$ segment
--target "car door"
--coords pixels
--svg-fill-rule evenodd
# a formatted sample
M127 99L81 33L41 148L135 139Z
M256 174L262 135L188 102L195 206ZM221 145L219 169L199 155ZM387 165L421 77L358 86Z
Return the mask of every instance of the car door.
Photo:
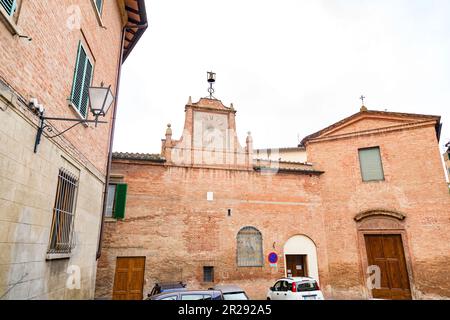
M280 300L280 295L283 281L277 281L273 287L273 290L271 292L271 299L274 300Z
M278 297L279 297L278 300L289 300L288 291L288 282L286 281L279 281L281 282L280 289Z

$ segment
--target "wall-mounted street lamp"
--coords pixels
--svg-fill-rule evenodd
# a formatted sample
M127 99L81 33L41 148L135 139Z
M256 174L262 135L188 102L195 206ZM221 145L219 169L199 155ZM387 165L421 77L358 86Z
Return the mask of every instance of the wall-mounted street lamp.
M40 121L35 141L34 149L34 153L37 153L37 148L40 143L41 138L44 128L51 132L52 128L46 123L46 120L63 121L75 122L75 124L61 132L47 138L52 139L63 134L81 123L95 123L96 128L98 123L106 123L108 122L98 120L99 116L104 117L112 104L114 97L111 90L111 86L105 87L104 88L103 83L101 87L89 87L88 92L90 109L95 119L93 120L82 119L74 118L48 117L44 116L45 110L42 105L37 104L37 99L32 99L30 103L30 107L37 109Z

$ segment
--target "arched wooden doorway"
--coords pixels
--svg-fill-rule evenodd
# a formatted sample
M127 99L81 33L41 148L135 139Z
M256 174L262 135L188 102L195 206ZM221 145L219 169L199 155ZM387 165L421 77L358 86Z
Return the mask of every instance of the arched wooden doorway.
M285 270L285 276L309 276L319 281L316 245L310 238L304 235L296 235L288 239L284 246Z

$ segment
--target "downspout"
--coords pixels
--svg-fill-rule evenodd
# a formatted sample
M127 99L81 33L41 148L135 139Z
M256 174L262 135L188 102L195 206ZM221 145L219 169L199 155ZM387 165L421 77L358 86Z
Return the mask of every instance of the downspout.
M103 237L104 221L107 205L107 199L108 189L110 178L110 173L112 158L112 150L113 146L116 116L120 83L121 76L121 72L123 60L123 54L124 46L125 32L127 27L126 26L122 28L121 36L121 40L118 70L117 72L116 81L115 96L113 114L109 140L108 155L106 173L105 185L103 193L103 200L102 213L99 238L96 256L97 261L101 255L101 250Z
M117 110L119 91L120 86L121 72L123 61L124 47L126 30L130 28L139 29L145 29L148 27L148 23L141 25L126 25L122 28L121 39L121 43L118 69L116 79L116 84L114 105L112 121L110 134L109 141L109 146L106 173L105 185L103 193L103 200L102 213L99 238L96 256L97 261L101 256L101 252L103 237L104 225L105 213L106 215L107 202L108 186L109 186L111 166L112 160L114 136L116 116Z

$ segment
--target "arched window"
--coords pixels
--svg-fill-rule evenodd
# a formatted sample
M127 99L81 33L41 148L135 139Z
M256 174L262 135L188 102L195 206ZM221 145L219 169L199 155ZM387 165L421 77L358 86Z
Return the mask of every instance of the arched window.
M237 267L258 267L263 266L263 257L262 236L261 232L257 229L253 227L248 226L243 228L238 232L237 237Z

